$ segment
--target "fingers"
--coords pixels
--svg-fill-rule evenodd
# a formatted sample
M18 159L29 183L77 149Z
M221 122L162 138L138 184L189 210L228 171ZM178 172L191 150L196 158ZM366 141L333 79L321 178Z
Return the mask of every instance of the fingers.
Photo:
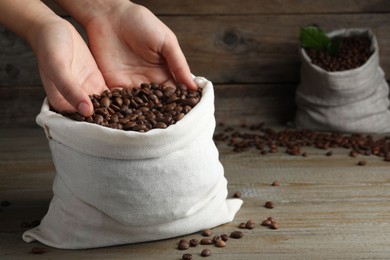
M73 75L65 70L56 77L55 86L65 100L77 111L82 115L86 117L91 115L93 111L93 106L88 95L84 90L82 86L75 80ZM50 102L50 96L49 99ZM49 97L49 92L48 95Z
M194 81L188 64L184 55L175 37L173 39L168 41L164 46L162 53L163 57L165 58L172 73L177 82L181 83L187 86L189 89L196 90L197 86Z

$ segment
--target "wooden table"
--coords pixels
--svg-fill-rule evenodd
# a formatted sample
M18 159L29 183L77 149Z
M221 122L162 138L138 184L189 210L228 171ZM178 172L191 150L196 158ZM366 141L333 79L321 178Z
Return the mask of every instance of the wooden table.
M228 233L237 229L238 223L253 219L257 224L253 230L244 229L244 238L237 240L229 239L225 248L209 246L213 254L207 259L378 259L390 259L390 163L378 157L362 155L356 158L349 157L347 150L339 148L333 150L333 156L326 156L323 150L307 147L308 157L294 156L288 155L281 150L277 153L265 155L253 150L237 153L232 152L228 146L223 144L218 146L220 151L220 158L225 168L225 173L229 183L229 197L236 191L241 191L244 203L233 222L213 229L214 234ZM52 195L51 187L55 172L47 142L42 129L33 128L29 129L0 129L0 201L10 201L10 206L0 208L0 259L147 259L181 259L182 253L192 253L195 259L201 259L200 251L207 246L199 246L183 252L175 249L180 238L201 238L200 234L196 234L154 242L88 250L61 250L47 247L47 253L33 256L30 252L33 247L44 246L38 243L27 244L20 238L25 229L20 226L22 222L40 219L45 215ZM270 215L278 221L280 228L274 231L258 224ZM276 207L268 210L263 206L266 201L273 201ZM366 166L355 165L363 157L367 162ZM282 186L276 187L270 185L275 180L279 180Z

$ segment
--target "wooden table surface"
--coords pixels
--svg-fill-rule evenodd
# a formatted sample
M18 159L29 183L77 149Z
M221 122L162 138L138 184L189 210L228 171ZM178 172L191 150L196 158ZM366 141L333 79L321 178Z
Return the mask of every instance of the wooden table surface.
M349 157L346 149L332 149L334 156L325 156L325 151L314 148L307 148L308 157L286 155L281 149L277 154L260 155L258 151L232 152L227 145L223 144L218 146L229 184L229 197L236 191L241 191L244 204L232 222L213 229L214 234L229 233L237 229L238 223L253 219L257 225L253 230L244 229L244 238L237 240L229 239L225 248L207 247L213 252L209 259L390 259L390 163L378 157L361 155L355 158ZM55 172L47 142L42 129L33 128L29 129L0 129L0 201L10 201L10 206L0 207L0 259L181 259L182 253L193 253L193 259L203 259L200 255L201 250L207 246L199 246L183 252L175 249L180 238L201 238L200 234L196 234L154 242L87 250L62 250L46 247L38 242L29 244L24 242L21 237L26 228L21 228L21 223L41 219L46 213L52 194L51 187ZM258 224L270 215L278 221L280 228L274 231ZM37 246L44 246L48 252L40 255L30 254L31 249ZM263 206L266 201L274 201L275 208L266 210ZM367 161L367 166L357 166L356 162L363 159ZM281 186L277 187L270 185L275 180L281 181Z

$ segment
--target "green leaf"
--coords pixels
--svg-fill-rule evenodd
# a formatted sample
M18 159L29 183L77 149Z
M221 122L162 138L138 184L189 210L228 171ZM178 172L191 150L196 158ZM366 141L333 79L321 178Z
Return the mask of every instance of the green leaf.
M326 51L332 56L337 56L339 55L342 43L342 40L339 38L334 38L336 39L331 39L331 40L328 45Z
M327 50L328 47L330 43L330 39L329 38L319 27L313 26L307 26L309 27L301 28L300 35L300 39L301 47L313 49L318 51L321 50Z

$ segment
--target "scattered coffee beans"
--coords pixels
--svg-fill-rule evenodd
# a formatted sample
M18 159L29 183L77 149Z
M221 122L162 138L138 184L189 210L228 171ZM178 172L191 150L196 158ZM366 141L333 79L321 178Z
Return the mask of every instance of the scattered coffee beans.
M260 150L259 155L266 155L272 151L276 147L286 147L285 153L294 156L298 155L307 156L307 153L300 150L304 147L314 147L318 149L325 150L331 148L344 148L350 150L349 155L355 157L360 154L371 155L381 157L386 161L390 161L390 136L381 137L376 140L370 135L356 134L330 133L320 132L309 130L285 129L278 131L267 127L262 123L257 125L252 125L240 131L236 130L232 127L225 128L223 133L214 134L214 140L217 145L222 142L226 143L235 152L242 152L251 149Z
M173 86L143 83L139 88L127 89L129 88L119 89L115 89L111 92L107 90L100 95L95 95L89 96L94 107L94 111L92 116L86 118L77 113L63 113L63 115L77 121L83 121L121 130L130 131L146 132L152 129L159 128L166 128L180 120L201 100L201 91L200 87L197 91L190 91L183 85Z
M269 227L271 229L278 229L279 227L279 225L276 220L271 217L268 217L268 218L262 221L261 225L264 226Z

